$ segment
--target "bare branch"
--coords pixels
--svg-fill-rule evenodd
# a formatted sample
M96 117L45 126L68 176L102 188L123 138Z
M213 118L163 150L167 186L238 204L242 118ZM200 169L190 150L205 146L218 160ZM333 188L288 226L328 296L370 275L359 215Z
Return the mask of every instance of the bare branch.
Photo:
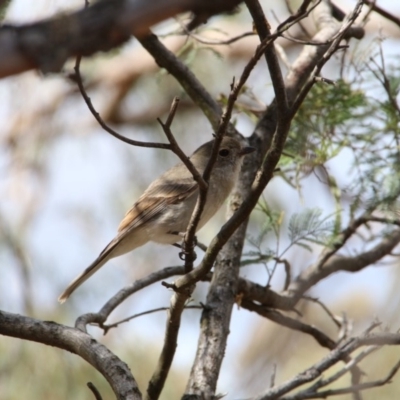
M156 282L176 275L180 275L184 273L184 267L168 267L154 272L146 277L136 281L122 289L105 304L98 313L92 313L84 314L77 319L75 325L80 331L86 332L86 324L95 323L101 327L113 310L131 295L144 288Z
M320 70L321 65L327 61L327 57L323 57L331 45L325 43L329 43L337 36L340 29L340 25L334 19L331 14L331 9L325 0L323 0L319 6L315 9L315 18L319 30L316 35L312 38L312 42L321 42L320 46L305 47L293 65L286 79L286 85L288 92L289 103L293 103L300 90L309 79L314 69ZM356 32L347 27L346 30L349 35L354 34L359 38L363 32L362 30ZM303 98L307 91L303 88ZM298 103L301 103L299 96ZM332 44L331 49L335 48Z
M278 399L293 400L297 397L283 397L283 395L304 384L312 381L320 377L322 373L334 365L339 361L349 357L353 351L360 347L364 346L379 345L377 346L388 345L396 345L400 344L400 334L396 333L381 333L375 334L367 333L356 337L348 339L339 346L331 351L326 357L301 373L294 378L266 391L263 395L257 396L254 400L272 400ZM398 370L398 363L392 370L388 376L389 378ZM359 390L363 388L355 387L355 390Z
M284 82L276 53L273 45L265 48L265 56L270 74L273 77L272 82L277 103L278 118L285 116L288 108L288 104ZM246 0L246 4L252 17L258 33L261 42L265 41L271 34L270 28L260 4L257 0ZM290 23L292 21L287 20L286 23ZM308 3L304 8L307 9ZM308 1L309 4L311 0ZM280 30L278 26L278 31Z
M88 387L92 392L95 398L95 400L103 400L101 395L97 388L95 386L92 382L88 382L87 385Z
M277 293L270 288L263 286L249 280L243 278L239 278L237 294L241 294L246 299L250 301L255 301L269 308L278 309L286 311L297 311L294 309L295 303L294 299L290 296Z
M157 119L163 130L170 144L170 150L176 154L192 175L194 180L196 181L200 188L205 189L208 185L189 159L179 146L170 129L179 103L179 98L175 97L172 102L169 114L166 122L164 123L159 119Z
M336 345L335 341L330 338L321 331L313 326L304 323L284 315L275 310L270 309L245 300L243 300L241 304L242 307L251 311L257 312L260 315L290 329L302 332L307 334L311 336L323 347L330 349L334 349Z
M81 55L86 56L93 54L98 51L107 51L121 44L129 39L131 35L142 37L147 34L150 27L159 22L182 12L191 11L197 15L201 15L204 22L211 15L230 10L241 2L237 0L216 0L211 3L198 0L171 0L167 2L160 0L156 0L149 2L145 0L101 0L86 9L76 12L59 16L32 24L20 26L2 26L0 30L0 50L4 58L0 61L0 78L35 68L39 69L43 72L58 72L69 57Z
M332 389L318 392L314 393L300 393L296 395L280 398L283 400L296 400L322 398L326 398L330 396L340 395L347 394L354 394L360 391L378 387L385 385L391 382L391 380L400 368L400 360L389 372L385 378L379 380L368 382L362 383L348 387L337 389Z
M362 253L353 257L348 257L336 255L336 256L330 258L325 264L321 265L318 263L309 267L301 273L289 287L289 291L293 292L295 297L302 296L309 288L328 276L336 272L341 271L356 272L366 267L375 263L391 253L391 252L400 242L400 230L395 230L374 247L370 250Z
M363 3L369 6L371 9L385 18L396 24L396 25L400 27L400 19L382 8L376 4L376 0L363 0Z
M315 298L308 296L302 296L302 299L304 299L315 303L319 305L325 312L330 318L332 321L339 329L342 328L342 324L341 323L335 315L333 315L333 314L326 305L317 298Z
M141 147L156 148L171 150L171 145L167 144L150 142L143 142L130 139L118 133L108 126L101 117L94 107L89 96L88 96L84 87L80 72L80 66L81 58L79 55L76 60L76 63L74 68L75 72L73 79L77 83L82 96L90 111L99 124L105 131L109 133L116 138L128 144Z
M238 189L234 196L233 202L235 213L221 229L208 247L207 252L200 265L194 270L177 281L177 286L185 286L209 270L219 253L220 258L207 299L207 311L203 312L201 336L199 340L197 353L186 391L191 394L200 394L206 397L212 396L215 390L220 365L226 342L226 338L229 332L229 323L239 268L241 252L245 235L247 216L256 205L259 197L272 177L284 146L291 122L291 117L288 112L282 112L283 108L280 104L282 114L278 115L275 101L260 121L250 141L257 149L256 157L252 158L251 164L245 164ZM260 163L263 158L261 166L254 179L255 172ZM241 224L240 230L232 235ZM265 153L269 147L268 155L264 157ZM310 61L317 63L319 58ZM222 249L231 236L229 243Z
M163 43L158 39L156 35L152 34L142 38L138 38L143 47L152 55L156 62L161 68L165 68L180 84L185 91L195 104L198 105L208 119L215 130L217 129L222 111L221 107L213 98L204 87L189 68L181 61L178 58L175 54L165 47Z
M329 377L324 379L320 379L307 389L303 392L310 392L308 393L316 392L320 388L328 385L336 381L350 371L352 367L360 363L361 361L372 353L381 348L381 346L369 346L358 354L348 362L345 366L335 373Z
M142 397L136 382L127 365L111 352L103 345L97 342L94 338L78 329L73 328L58 324L54 322L43 321L15 314L7 313L0 310L0 334L13 337L36 342L62 349L78 355L84 359L103 375L109 383L118 399L140 400Z
M154 400L158 399L163 388L171 366L175 353L177 345L177 339L180 327L181 316L187 301L190 297L194 289L194 286L190 286L179 292L175 292L171 299L166 326L166 330L163 348L158 361L157 366L153 374L148 386L145 398L147 400Z
M253 31L247 32L225 40L210 40L204 39L200 36L193 33L185 29L185 34L189 36L199 43L212 46L224 45L228 45L236 42L246 37L253 36L256 34Z
M354 21L360 13L362 8L362 0L358 0L356 5L352 12L344 21L340 28L334 36L334 39L328 48L323 53L321 57L316 64L303 87L293 103L291 111L293 115L297 112L305 97L313 85L317 76L325 64L338 49L341 41L347 36L354 36L358 38L362 38L364 32L361 28L357 29L353 28ZM317 8L318 12L321 13L320 19L321 23L329 29L335 30L335 24L331 16L331 9L327 1L323 0L319 8ZM325 50L325 46L322 45L319 49Z
M102 326L106 334L111 328L115 328L117 327L121 324L132 320L139 317L157 312L162 311L167 311L171 309L168 307L160 307L158 308L157 308L138 313L109 325L105 325L105 324ZM185 306L185 310L190 309L202 309L202 306Z

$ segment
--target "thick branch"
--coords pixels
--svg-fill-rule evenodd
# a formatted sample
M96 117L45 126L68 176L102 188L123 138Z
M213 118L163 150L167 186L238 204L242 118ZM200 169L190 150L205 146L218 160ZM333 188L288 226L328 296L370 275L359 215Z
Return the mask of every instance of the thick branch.
M275 167L279 160L288 134L291 120L287 112L285 96L281 94L279 113L276 101L266 114L271 118L267 131L257 129L251 139L250 144L257 148L257 158L252 160L250 165L245 165L248 169L242 178L234 200L234 208L238 208L233 216L221 229L209 246L206 254L200 266L190 273L178 280L179 284L184 286L190 283L192 279L199 279L204 273L208 272L217 256L221 252L220 261L217 265L208 297L202 320L202 330L199 342L196 358L187 387L187 393L198 395L211 396L215 391L216 384L229 330L229 323L231 311L237 286L238 267L246 230L246 223L233 235L237 228L244 222L257 203L259 197L272 177ZM273 69L270 72L273 79L277 79L276 90L280 90L280 78L272 74L277 72ZM264 159L257 173L253 185L250 187L256 170L263 156ZM272 55L271 64L274 69L276 63ZM227 246L221 251L222 247L232 237ZM269 146L269 151L264 158L265 151ZM248 195L239 207L239 204L246 195ZM255 10L259 12L259 7Z
M277 104L277 110L278 116L284 116L287 110L288 105L284 81L275 49L273 44L265 49L265 58L267 63L270 76L273 77L272 82L273 87ZM260 4L258 0L246 0L245 3L252 17L261 42L267 39L271 34L270 28ZM307 0L309 4L310 0ZM305 8L306 11L307 6Z
M319 264L313 265L303 271L293 283L289 287L289 292L294 292L296 299L303 295L306 291L317 283L328 276L339 271L357 272L366 267L375 263L391 253L391 252L400 242L400 230L395 230L374 247L370 250L353 257L348 257L337 255L333 256L323 265L319 267Z
M58 72L69 57L80 55L91 55L99 51L107 51L121 44L129 39L131 35L144 36L152 25L182 12L191 11L202 16L203 20L212 15L230 10L241 2L237 0L216 0L212 2L205 2L201 0L171 0L167 2L162 0L101 0L84 10L59 16L32 24L18 27L14 26L3 26L0 30L0 51L2 55L0 63L0 78L35 68L39 69L43 72Z
M158 39L156 35L152 34L138 39L142 45L152 56L160 67L165 69L177 80L188 95L196 105L198 105L208 119L215 130L217 130L222 110L220 106L212 97L192 72L175 54L165 47L163 43Z
M263 394L253 399L254 400L272 400L280 398L285 394L298 387L304 384L312 381L320 377L322 373L337 363L337 362L350 356L353 351L362 346L375 345L400 345L400 334L396 333L379 333L375 334L367 333L354 338L348 339L335 349L330 352L326 357L298 375L294 378L279 385L267 391Z
M313 326L304 323L300 321L286 316L282 314L275 310L255 304L244 299L241 304L243 308L244 308L250 311L253 311L266 318L290 329L305 333L313 337L318 343L318 344L331 350L335 348L336 343L324 333Z
M136 382L131 373L127 365L105 347L99 343L89 335L77 329L58 324L54 322L42 321L15 314L0 312L0 334L26 340L33 341L66 350L78 355L89 363L104 376L109 383L118 399L123 400L139 400L142 398Z
M181 316L187 301L190 297L195 287L193 286L181 292L175 292L171 299L170 308L168 314L166 330L163 348L156 367L148 386L145 400L154 400L158 399L163 388L173 360L177 346L177 341L181 320Z

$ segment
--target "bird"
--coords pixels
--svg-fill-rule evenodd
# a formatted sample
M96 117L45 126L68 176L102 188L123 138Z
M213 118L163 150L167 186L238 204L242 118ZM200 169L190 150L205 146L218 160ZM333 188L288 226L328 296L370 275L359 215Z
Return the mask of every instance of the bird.
M186 230L196 203L198 195L198 185L185 165L181 162L171 168L154 181L150 185L128 211L118 227L118 232L114 239L108 244L94 261L78 276L71 282L57 300L63 304L75 290L106 263L111 259L129 252L151 241L163 244L175 244ZM200 230L218 210L229 195L238 179L243 157L255 150L253 147L243 146L237 139L226 136L222 140L208 183L207 199L196 230ZM215 138L200 146L189 158L192 163L199 173L203 174L211 155Z

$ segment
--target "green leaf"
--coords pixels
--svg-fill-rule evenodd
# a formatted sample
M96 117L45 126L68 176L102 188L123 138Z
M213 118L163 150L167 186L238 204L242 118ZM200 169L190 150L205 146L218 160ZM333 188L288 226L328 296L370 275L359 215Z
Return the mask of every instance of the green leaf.
M321 245L328 245L333 234L335 226L334 220L330 220L332 216L322 218L322 211L319 209L307 209L300 213L293 214L289 221L288 232L291 245L295 244L303 247L311 251L311 248L303 242L309 242Z

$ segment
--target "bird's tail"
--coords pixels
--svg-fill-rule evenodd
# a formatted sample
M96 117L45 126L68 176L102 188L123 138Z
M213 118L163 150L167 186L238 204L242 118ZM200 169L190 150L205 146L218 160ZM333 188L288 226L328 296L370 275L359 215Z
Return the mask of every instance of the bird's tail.
M73 292L83 283L106 263L112 258L117 257L145 244L149 241L149 237L146 231L138 231L135 226L129 226L125 229L121 230L117 236L106 246L94 262L81 273L78 277L74 279L59 297L58 301L63 304Z
M103 257L99 256L96 260L71 282L61 295L57 298L60 303L64 303L74 291L90 277L98 270L108 261L109 257Z
M117 237L107 245L94 262L90 265L78 276L73 280L59 297L58 300L60 303L64 303L74 291L90 277L98 270L107 262L112 258L117 256L123 254L123 252L118 252L119 237Z

